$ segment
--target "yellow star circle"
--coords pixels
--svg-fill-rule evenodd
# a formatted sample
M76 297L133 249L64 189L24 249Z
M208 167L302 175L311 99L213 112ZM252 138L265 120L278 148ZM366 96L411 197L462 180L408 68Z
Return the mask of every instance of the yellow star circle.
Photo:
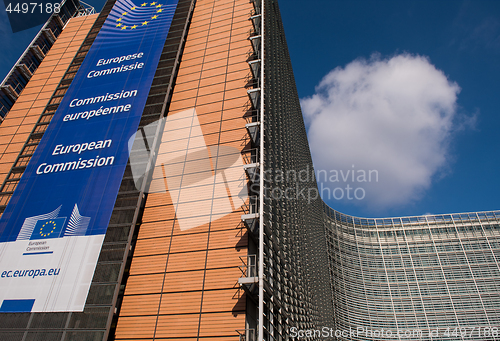
M46 237L53 233L55 230L57 226L55 222L51 220L42 225L42 229L41 227L39 234L43 237ZM46 232L45 228L47 225L48 229Z
M115 21L117 22L116 27L122 30L130 30L138 28L140 26L147 26L150 21L145 21L140 24L142 25L131 23L128 25L124 25L124 22L122 23L123 18L128 15L129 18L135 14L135 12L130 12L138 9L138 7L134 5L127 11L122 12L120 17ZM153 15L150 20L153 20L159 18L159 16L163 11L163 5L155 1L150 3L146 2L143 3L139 6L142 7L151 6L156 8L156 12L158 15ZM130 22L129 20L126 21Z

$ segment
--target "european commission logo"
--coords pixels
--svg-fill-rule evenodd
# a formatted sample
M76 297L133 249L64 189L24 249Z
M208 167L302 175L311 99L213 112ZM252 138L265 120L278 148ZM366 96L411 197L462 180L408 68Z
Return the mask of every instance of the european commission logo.
M16 240L32 240L49 239L73 236L85 236L91 219L92 218L83 216L80 214L77 203L75 204L67 224L66 223L67 217L59 217L59 213L62 207L62 204L52 212L26 218L23 224Z

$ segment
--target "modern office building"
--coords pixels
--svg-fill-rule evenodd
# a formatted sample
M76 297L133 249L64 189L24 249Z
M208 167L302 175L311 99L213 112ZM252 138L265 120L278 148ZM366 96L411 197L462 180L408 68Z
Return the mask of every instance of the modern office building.
M2 83L0 98L2 122L0 126L0 341L127 340L246 340L330 339L347 340L495 340L500 321L500 267L500 212L404 218L368 219L350 217L330 209L314 194L317 186L313 177L301 178L299 173L313 168L277 0L173 0L155 1L109 0L98 15L73 0L65 2L60 14L52 16Z
M378 219L370 219L347 216L325 206L325 220L328 237L331 276L335 310L335 330L360 330L345 340L500 340L500 270L499 266L500 252L500 211Z

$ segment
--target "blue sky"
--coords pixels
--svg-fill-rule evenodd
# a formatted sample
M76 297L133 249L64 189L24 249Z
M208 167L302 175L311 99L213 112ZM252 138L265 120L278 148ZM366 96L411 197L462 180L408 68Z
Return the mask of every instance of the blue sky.
M495 0L457 1L321 0L308 1L289 0L279 2L298 90L301 99L315 166L328 174L328 180L323 184L325 201L333 208L352 215L374 217L479 211L499 209L500 181L498 177L500 140L497 133L500 122L499 108L500 50L500 2ZM37 32L40 27L12 34L5 13L0 13L0 40L4 47L0 52L0 77L4 77ZM347 199L347 184L353 189L360 188L356 193L359 200L351 193L352 200ZM359 175L373 170L371 181L362 181ZM100 11L104 1L87 1Z
M328 105L313 103L310 112L321 111L316 127L308 126L315 167L328 170L349 170L354 163L356 171L378 169L379 183L355 182L353 188L364 187L367 195L363 200L338 200L332 197L327 202L330 206L342 212L359 216L386 216L479 211L499 209L500 181L498 177L499 169L500 86L500 1L393 1L383 0L371 1L353 0L331 1L325 0L310 2L305 6L303 1L288 0L280 5L299 95L302 99L319 97ZM406 113L422 102L433 101L452 111L451 127L442 122L441 129L424 125L419 135L411 131L411 127L394 124L377 118L376 114L383 116L376 100L383 96L390 97L396 91L390 86L411 90L416 83L435 90L402 96L412 107L399 110L394 102L386 101L384 109L413 123L416 118ZM344 94L350 99L362 96L363 112L359 113L356 108L348 108L345 116L338 117L330 111L343 106L337 94ZM382 84L398 60L402 69L413 75L400 83ZM327 125L318 133L326 135L338 134L348 140L343 144L333 137L317 138L318 126L322 124L321 115ZM413 158L420 158L416 163L425 175L411 174ZM316 87L326 75L336 68L340 68L316 91ZM365 90L348 88L358 80L369 88ZM444 112L435 109L425 118L440 118ZM334 129L336 118L351 125ZM353 126L356 122L363 126L364 139ZM388 154L379 156L372 146L380 146ZM387 198L381 204L377 198L384 197L384 193L392 193L394 200ZM359 120L371 119L372 130ZM341 181L330 186L345 188L346 184ZM460 89L451 100L455 84ZM427 131L433 129L434 136L428 138ZM441 84L444 76L450 84ZM367 73L373 78L366 82ZM349 154L358 156L349 159ZM332 151L321 153L321 149Z

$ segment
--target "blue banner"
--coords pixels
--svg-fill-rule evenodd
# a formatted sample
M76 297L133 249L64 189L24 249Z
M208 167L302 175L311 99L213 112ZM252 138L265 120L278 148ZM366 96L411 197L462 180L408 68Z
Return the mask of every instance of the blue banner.
M36 297L17 293L21 279L32 279L29 286L46 285L48 290L57 285L71 287L70 283L57 284L62 275L49 275L49 269L59 268L60 264L66 264L68 269L60 269L61 274L71 267L81 267L81 256L94 270L97 259L95 240L80 247L71 244L75 251L67 250L73 238L98 236L101 244L108 225L129 156L128 140L137 130L168 31L177 5L177 0L169 0L135 3L129 0L118 0L107 18L50 123L7 207L0 220L0 300L35 300L32 311L78 311L83 309L82 298L67 297L77 303L60 302L60 298L50 301L50 294L40 292ZM47 274L36 276L14 276L15 272L24 270ZM18 264L12 269L12 257L19 257ZM80 278L81 283L90 284L91 279L74 276ZM35 283L37 277L45 282ZM74 258L77 263L69 260Z

